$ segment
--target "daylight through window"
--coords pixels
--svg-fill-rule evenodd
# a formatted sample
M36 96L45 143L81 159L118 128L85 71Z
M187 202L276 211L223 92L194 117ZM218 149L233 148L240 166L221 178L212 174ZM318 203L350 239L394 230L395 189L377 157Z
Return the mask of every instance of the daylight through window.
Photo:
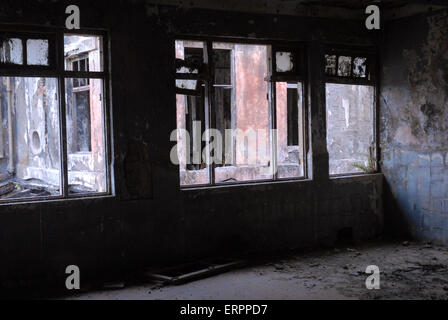
M286 178L303 178L305 174L304 153L304 116L302 83L297 74L297 50L276 49L269 45L221 42L184 41L178 40L176 46L177 155L179 160L180 185L185 186L240 183L239 182L272 180ZM276 57L276 69L271 66L273 53ZM291 81L282 81L282 75L288 75Z
M66 34L56 33L49 37L29 38L24 34L4 35L0 44L0 200L60 197L72 195L86 195L99 194L108 192L108 172L106 152L106 120L104 87L106 76L103 72L103 36ZM57 41L63 42L64 50L61 54L65 72L61 73L56 60ZM55 74L50 77L43 74Z

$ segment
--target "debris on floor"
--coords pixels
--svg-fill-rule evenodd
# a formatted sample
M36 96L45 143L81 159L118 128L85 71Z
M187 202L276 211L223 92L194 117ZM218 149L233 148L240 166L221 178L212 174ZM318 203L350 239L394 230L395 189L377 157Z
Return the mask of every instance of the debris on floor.
M182 284L174 286L164 286L162 282L152 281L143 285L127 286L122 290L109 291L105 290L88 294L81 294L80 298L94 299L98 298L119 299L226 299L360 299L365 300L376 299L448 299L448 248L435 245L428 247L427 243L410 242L406 247L400 242L375 242L367 244L350 247L353 251L343 247L336 251L327 249L293 254L287 257L275 258L258 262L251 261L247 266L236 268L238 261L228 261L228 272L220 274L223 270L218 267L227 261L215 261L215 265L202 262L163 270L147 272L148 277L162 279L165 284ZM368 290L365 285L368 275L365 268L370 265L378 266L380 273L380 290Z
M189 263L171 267L164 268L159 270L145 272L146 276L152 279L160 280L167 284L180 284L225 272L235 268L243 266L246 262L243 260L219 259L210 259L208 260L203 260L199 262Z

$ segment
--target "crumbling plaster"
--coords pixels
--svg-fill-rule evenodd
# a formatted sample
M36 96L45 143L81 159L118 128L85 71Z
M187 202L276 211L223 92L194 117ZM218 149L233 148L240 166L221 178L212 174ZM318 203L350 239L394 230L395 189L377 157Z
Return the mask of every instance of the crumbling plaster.
M386 25L386 37L382 52L382 68L380 106L380 112L382 160L382 168L388 182L387 204L390 220L387 225L396 232L409 233L419 238L448 244L448 156L448 111L448 11L442 11L434 13L398 20Z

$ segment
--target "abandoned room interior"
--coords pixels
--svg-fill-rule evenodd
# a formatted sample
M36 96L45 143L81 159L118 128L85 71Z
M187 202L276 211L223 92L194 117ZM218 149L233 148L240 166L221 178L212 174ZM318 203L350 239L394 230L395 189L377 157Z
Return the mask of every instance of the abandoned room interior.
M378 1L354 0L276 0L242 1L195 0L73 1L56 0L8 1L0 2L0 298L53 297L88 299L448 299L448 4L445 0ZM374 3L380 10L379 30L366 28L366 7ZM378 266L382 288L366 288L367 266ZM66 8L71 5L79 7L80 27L68 29ZM67 286L70 266L81 274L80 288Z

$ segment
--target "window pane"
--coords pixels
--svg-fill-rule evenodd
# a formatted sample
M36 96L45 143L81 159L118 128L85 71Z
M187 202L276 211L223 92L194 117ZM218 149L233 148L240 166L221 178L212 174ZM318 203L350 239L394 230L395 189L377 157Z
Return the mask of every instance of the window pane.
M284 82L276 82L276 106L277 128L277 162L278 178L304 177L304 148L303 125L303 100L302 84L295 82L288 83Z
M176 94L177 130L177 155L179 162L180 185L186 186L190 185L209 184L209 170L205 159L202 155L205 145L202 139L205 129L205 88L204 84L196 80L176 79L176 86L183 89L198 90L198 96ZM198 73L200 68L204 61L203 52L204 42L196 41L189 41L175 40L175 58L185 61L185 65L177 70L178 73Z
M198 74L201 67L204 63L204 59L203 42L197 41L188 41L176 40L175 44L176 48L175 54L177 59L185 61L185 65L177 68L176 71L178 73L193 74ZM198 90L202 84L196 80L180 79L176 79L176 87L182 89L194 90Z
M58 81L54 78L22 77L0 77L0 163L0 199L16 199L55 196L61 194L60 181L60 173L61 163L60 159L59 122L59 104Z
M267 46L256 45L213 43L214 59L219 62L216 67L215 78L215 100L212 108L216 122L216 139L222 140L222 152L215 156L216 165L215 174L215 182L220 183L231 183L241 181L248 181L269 179L273 177L270 166L270 154L271 150L270 135L270 111L267 98L268 88L265 78L267 74Z
M197 90L198 88L198 81L196 80L177 79L176 79L176 87L180 89Z
M179 162L180 185L188 185L209 184L209 170L202 152L206 144L201 140L205 130L205 121L204 96L189 96L176 94L177 120L177 154Z
M14 38L3 40L0 44L0 63L9 64L19 64L19 65L23 64L23 56L22 39Z
M27 45L27 64L30 65L44 65L44 66L49 64L48 55L49 50L48 45L49 45L48 40L38 39L29 39L26 41Z
M339 56L338 59L338 76L350 76L351 68L351 57L345 56Z
M329 155L330 174L338 174L375 171L373 138L374 128L374 86L336 84L327 83L326 88L327 130L327 144Z
M104 131L103 81L102 79L75 79L69 78L65 80L66 92L66 116L67 138L67 159L68 175L69 193L73 194L77 193L106 192L106 165ZM75 86L80 83L85 84L82 86Z
M366 77L366 58L359 57L355 57L353 63L353 76L355 77L359 77L363 78Z
M336 75L336 55L325 55L325 73L328 75L332 75L330 76Z
M232 106L234 99L232 96L235 91L232 84L235 83L234 75L232 71L232 62L234 59L234 51L235 47L233 44L219 43L220 44L215 43L213 46L213 57L215 69L214 75L215 77L213 85L214 87L215 98L213 110L214 110L215 124L214 126L221 138L222 148L220 156L217 154L213 156L220 158L214 166L231 166L234 162L232 155L233 142L231 138L225 140L225 132L232 129L232 118L235 123L235 115L232 116Z
M290 52L276 52L276 71L279 72L285 72L292 71L294 67L294 55Z
M102 37L98 36L84 35L64 35L64 48L65 66L65 70L72 71L87 71L98 72L103 71Z

